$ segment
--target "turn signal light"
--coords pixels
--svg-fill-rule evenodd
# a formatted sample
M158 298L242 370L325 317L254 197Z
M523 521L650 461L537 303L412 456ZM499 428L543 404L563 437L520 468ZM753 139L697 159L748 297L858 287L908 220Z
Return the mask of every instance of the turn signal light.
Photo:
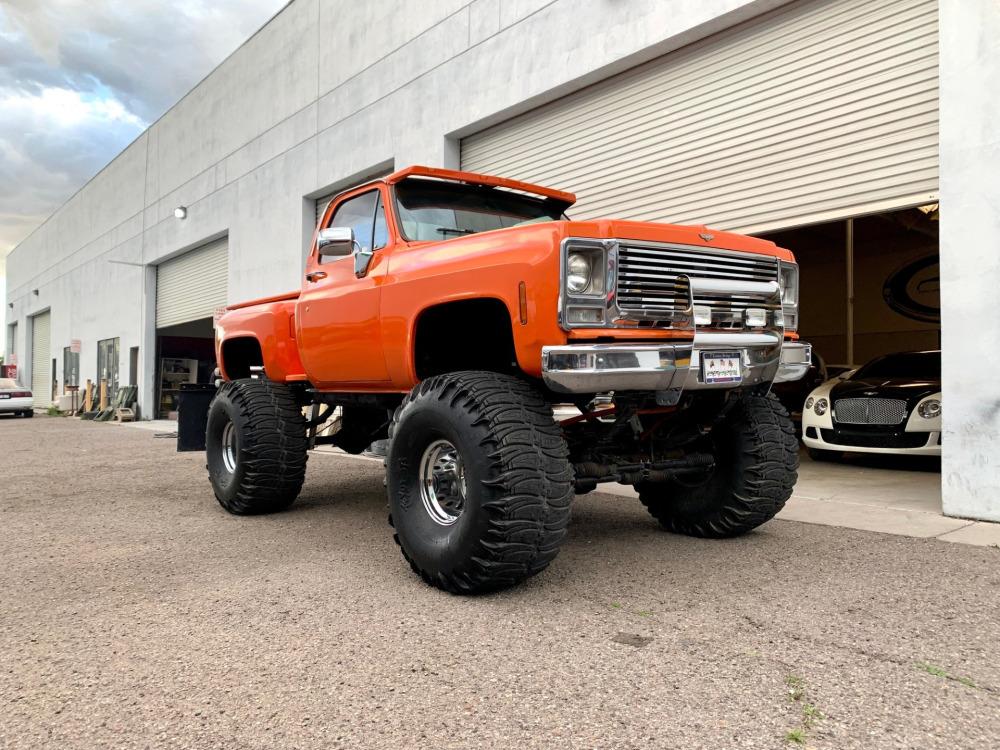
M751 328L762 328L766 326L767 316L767 310L762 308L747 308L744 312L744 319L746 327Z
M712 307L705 305L695 305L693 308L695 326L710 326L712 323Z
M590 307L570 307L567 312L567 318L569 323L584 324L603 324L604 320L604 312L602 308Z

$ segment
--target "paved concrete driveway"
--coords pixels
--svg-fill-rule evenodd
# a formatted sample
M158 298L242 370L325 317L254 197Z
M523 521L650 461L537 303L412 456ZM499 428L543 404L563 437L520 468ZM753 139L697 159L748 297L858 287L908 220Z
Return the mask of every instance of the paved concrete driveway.
M426 588L405 567L387 528L380 467L373 463L329 455L312 456L304 495L292 510L275 517L243 519L225 515L211 496L200 455L178 453L151 432L51 418L0 421L0 543L0 748L570 747L782 748L803 744L818 748L960 748L1000 746L1000 550L779 521L737 541L711 542L662 534L634 500L595 494L578 499L568 544L549 571L511 592L468 600Z

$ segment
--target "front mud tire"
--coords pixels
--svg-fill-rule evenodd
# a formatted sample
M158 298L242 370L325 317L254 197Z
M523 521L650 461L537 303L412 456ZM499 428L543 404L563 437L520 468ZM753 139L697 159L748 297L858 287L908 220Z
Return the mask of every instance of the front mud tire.
M210 405L206 433L206 449L209 478L218 501L228 512L239 515L265 514L287 509L297 497L304 481L308 451L305 418L292 390L286 385L255 379L243 379L223 383Z
M782 508L792 493L797 477L798 463L798 444L793 425L785 409L773 395L761 396L749 395L743 397L728 415L724 422L713 429L712 436L716 464L710 475L699 481L693 477L665 482L636 485L641 501L666 531L692 536L710 538L725 538L739 536L772 519Z
M395 528L395 539L413 570L428 584L455 594L476 594L512 586L544 570L556 556L567 532L573 491L573 477L566 444L549 405L532 385L514 377L489 372L467 371L431 377L416 386L396 411L390 430L390 445L386 463L390 522ZM436 491L432 495L425 489L429 481Z

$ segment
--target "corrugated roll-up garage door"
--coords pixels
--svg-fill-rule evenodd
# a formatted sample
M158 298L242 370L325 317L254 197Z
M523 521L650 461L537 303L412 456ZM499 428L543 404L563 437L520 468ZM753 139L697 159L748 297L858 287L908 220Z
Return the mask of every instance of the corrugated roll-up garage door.
M33 405L37 408L46 408L51 404L52 398L51 364L50 351L50 314L46 312L32 317L32 356L31 387L33 398Z
M213 316L214 311L227 304L228 274L228 240L224 238L165 262L157 267L156 326L161 328Z
M758 232L936 201L938 186L937 0L845 0L797 3L721 33L462 140L462 168L535 182L576 192L581 200L570 216L581 219L605 217L711 225L727 229Z

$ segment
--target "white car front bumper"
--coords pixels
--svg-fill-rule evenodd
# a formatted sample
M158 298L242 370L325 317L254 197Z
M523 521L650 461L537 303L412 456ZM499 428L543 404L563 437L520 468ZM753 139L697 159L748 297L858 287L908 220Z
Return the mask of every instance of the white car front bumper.
M936 456L941 456L940 431L916 432L905 432L902 438L895 438L891 435L881 436L875 435L865 436L864 443L870 440L872 444L860 445L844 444L848 442L858 442L848 437L839 437L833 430L807 425L803 423L803 443L809 448L829 451L859 453ZM874 445L879 441L883 445ZM836 442L839 438L843 442Z

